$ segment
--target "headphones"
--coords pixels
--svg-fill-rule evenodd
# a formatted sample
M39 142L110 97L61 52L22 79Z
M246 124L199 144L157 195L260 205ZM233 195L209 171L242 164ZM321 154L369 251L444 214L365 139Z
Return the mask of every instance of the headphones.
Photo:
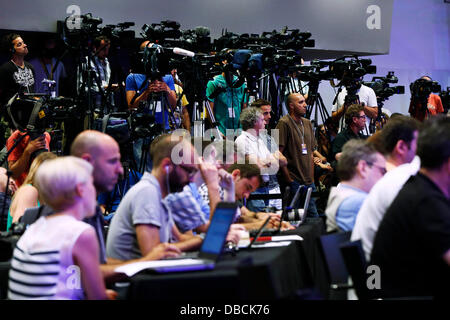
M12 54L16 53L15 52L15 50L14 45L11 50Z

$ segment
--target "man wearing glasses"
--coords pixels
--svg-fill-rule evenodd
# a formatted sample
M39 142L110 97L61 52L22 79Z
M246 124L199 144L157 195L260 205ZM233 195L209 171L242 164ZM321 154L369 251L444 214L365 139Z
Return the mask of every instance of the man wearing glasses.
M203 240L198 236L190 234L182 234L174 223L172 212L165 200L168 194L182 191L185 185L191 182L196 172L200 170L203 179L207 184L216 186L215 190L218 190L218 180L217 169L202 162L195 161L198 156L193 146L186 140L168 134L164 134L156 138L151 144L150 153L153 163L152 172L145 172L141 180L126 193L119 205L111 224L107 240L107 256L109 260L130 260L144 256L159 244L165 242L171 242L183 252L197 248ZM217 200L219 196L217 191Z
M368 137L362 134L362 130L365 128L366 118L367 117L364 112L364 107L358 104L354 104L349 106L345 114L345 122L346 126L345 129L340 132L333 141L332 146L332 159L331 159L334 169L336 166L336 162L339 158L340 154L345 143L351 139L365 139Z
M378 109L378 105L376 95L373 89L361 83L363 79L361 76L355 83L357 89L356 93L359 101L359 104L363 106L366 117L365 122L366 126L364 128L365 134L369 135L369 130L370 120L377 118ZM345 129L344 125L346 110L347 112L348 107L345 103L345 99L347 95L347 89L344 87L337 97L336 102L332 108L332 116L336 121L339 120L339 133Z
M366 142L359 139L352 139L345 144L337 165L337 173L341 181L338 185L330 190L326 211L327 219L327 231L349 231L353 229L358 212L368 194L377 181L386 173L386 161L382 154L376 151L374 147Z

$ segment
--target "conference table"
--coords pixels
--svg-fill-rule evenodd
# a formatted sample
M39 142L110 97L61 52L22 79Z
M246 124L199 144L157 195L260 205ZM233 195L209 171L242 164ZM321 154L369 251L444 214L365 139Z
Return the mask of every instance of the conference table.
M118 290L122 299L139 300L182 301L216 301L222 299L249 300L266 300L288 299L301 296L305 292L316 292L319 297L325 297L327 288L326 276L317 243L317 239L325 232L322 218L309 218L296 229L283 232L280 235L298 235L304 239L300 241L292 241L288 246L262 248L240 249L235 253L225 253L216 264L213 270L160 274L145 270L131 277L127 283L116 284L113 288Z

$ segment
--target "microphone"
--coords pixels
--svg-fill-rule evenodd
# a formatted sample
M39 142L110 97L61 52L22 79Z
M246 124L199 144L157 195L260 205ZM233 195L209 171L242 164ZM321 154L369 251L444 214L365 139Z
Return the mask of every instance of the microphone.
M284 209L288 206L289 196L290 198L290 193L291 189L290 186L287 186L285 190L283 199L282 200L282 208Z
M181 48L176 47L174 48L173 49L173 53L179 55L191 57L194 57L195 55L195 53L191 51L186 50Z

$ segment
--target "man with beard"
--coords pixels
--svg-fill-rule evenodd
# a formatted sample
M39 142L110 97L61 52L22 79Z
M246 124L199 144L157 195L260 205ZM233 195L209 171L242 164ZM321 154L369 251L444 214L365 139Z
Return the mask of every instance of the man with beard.
M175 225L170 208L164 200L169 193L179 192L191 181L200 168L204 182L209 183L209 179L218 179L216 169L213 173L212 166L208 166L201 162L199 166L195 160L198 156L193 146L185 139L180 139L170 134L166 134L156 138L152 143L150 153L153 158L153 168L151 172L146 172L140 181L129 190L123 198L111 223L107 241L107 253L108 261L137 259L145 255L161 242L173 242L176 247L183 251L195 249L201 244L202 240L199 236L194 236L190 234L182 234Z
M6 104L10 98L19 92L30 93L34 92L35 86L35 80L34 78L35 72L32 65L24 60L25 57L28 53L28 47L19 34L7 34L3 40L3 46L11 55L11 59L0 67L0 102L2 106Z

